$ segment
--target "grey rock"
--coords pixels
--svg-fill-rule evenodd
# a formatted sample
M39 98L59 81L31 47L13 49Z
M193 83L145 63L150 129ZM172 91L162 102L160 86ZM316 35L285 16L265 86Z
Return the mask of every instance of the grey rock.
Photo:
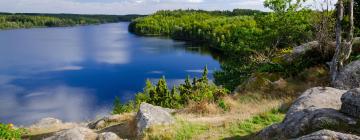
M156 125L169 125L174 123L175 121L171 114L175 110L163 108L158 106L156 106L146 103L141 103L140 108L136 116L136 120L137 132L138 135L142 135L145 130L150 127Z
M286 56L285 55L285 59L287 62L291 62L293 61L300 56L305 54L305 53L318 47L319 46L319 42L317 41L311 41L313 42L309 42L301 45L294 48L293 49L292 53Z
M62 125L63 124L61 120L54 118L53 118L47 117L49 118L44 118L40 120L29 127L36 128L50 128L58 125Z
M356 88L348 91L343 95L342 95L341 99L342 103L341 110L339 110L343 113L353 117L360 118L360 88Z
M97 140L120 140L122 139L118 137L115 133L109 132L106 132L99 134Z
M299 138L293 140L360 140L360 137L355 135L347 134L342 133L328 130L321 130L316 132L315 132L308 135L303 136Z
M356 60L358 61L354 61L344 67L340 72L333 84L334 84L335 87L341 89L347 89L347 90L355 88L359 88L360 86L360 60Z
M61 131L56 133L52 136L47 138L44 139L46 140L96 140L97 136L97 134L91 130L87 128L81 127L77 127L70 129Z
M347 91L345 90L341 90L329 87L315 87L307 90L299 97L294 101L292 105L289 109L287 113L287 116L291 116L291 114L301 111L305 109L311 109L313 110L321 108L332 108L337 110L341 108L341 104L342 104L341 100L341 96Z
M306 133L322 129L330 125L336 125L341 124L348 125L352 125L356 124L356 120L347 116L346 116L337 110L341 108L341 103L340 99L342 95L346 91L328 87L325 88L321 87L316 87L307 90L294 102L287 113L285 118L282 123L272 125L268 127L261 131L258 135L261 139L269 139L273 138L280 139L296 138Z

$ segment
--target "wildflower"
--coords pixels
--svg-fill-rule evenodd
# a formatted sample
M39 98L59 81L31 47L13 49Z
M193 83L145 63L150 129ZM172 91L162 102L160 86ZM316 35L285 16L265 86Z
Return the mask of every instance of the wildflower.
M14 126L11 122L9 125L8 123L8 127L12 129L13 127L14 129Z

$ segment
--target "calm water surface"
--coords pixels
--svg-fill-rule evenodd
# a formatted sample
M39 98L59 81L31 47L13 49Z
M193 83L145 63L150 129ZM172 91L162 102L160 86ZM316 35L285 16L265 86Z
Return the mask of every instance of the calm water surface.
M69 121L77 121L94 118L109 113L115 96L119 96L124 101L132 99L135 93L141 91L147 78L155 82L164 74L167 79L169 85L181 84L187 75L200 77L202 68L207 65L210 71L219 70L219 63L207 52L199 48L193 47L189 48L185 43L162 38L141 37L128 33L127 29L128 23L109 24L89 26L57 28L24 29L0 31L0 122L7 123L11 122L19 125L28 124L44 117L54 117Z

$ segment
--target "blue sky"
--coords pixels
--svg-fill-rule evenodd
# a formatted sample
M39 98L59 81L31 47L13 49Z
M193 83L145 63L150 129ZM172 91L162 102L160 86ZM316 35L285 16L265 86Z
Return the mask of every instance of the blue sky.
M194 9L217 10L230 10L235 8L250 9L266 10L263 6L263 0L0 0L0 12L24 12L47 13L68 13L91 14L149 14L161 9L185 9L189 8Z

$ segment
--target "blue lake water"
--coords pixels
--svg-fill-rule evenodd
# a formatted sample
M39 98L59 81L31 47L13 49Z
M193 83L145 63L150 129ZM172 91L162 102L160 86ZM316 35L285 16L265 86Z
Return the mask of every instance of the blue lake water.
M150 37L140 37L127 32L128 23L120 23L86 26L73 27L22 29L0 31L0 122L7 123L14 123L19 125L28 124L44 117L52 117L59 118L65 121L80 121L104 115L109 113L115 96L120 97L123 102L133 98L134 94L142 90L146 79L156 82L161 76L165 76L170 86L182 83L186 76L200 76L203 68L206 64L210 71L210 78L212 71L220 69L219 62L204 49L187 45L183 42L174 41L170 39Z

